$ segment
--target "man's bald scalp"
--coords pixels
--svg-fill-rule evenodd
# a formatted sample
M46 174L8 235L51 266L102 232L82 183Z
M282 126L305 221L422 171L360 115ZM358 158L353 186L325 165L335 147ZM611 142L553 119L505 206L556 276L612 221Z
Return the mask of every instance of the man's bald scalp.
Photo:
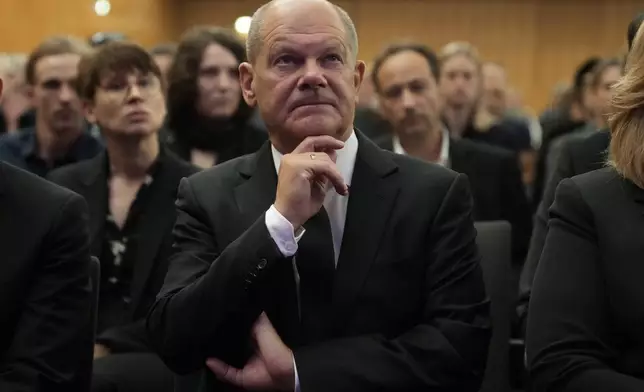
M255 64L256 59L262 47L263 40L261 34L267 12L273 7L279 4L283 0L271 0L257 9L253 15L246 42L246 49L248 61L252 64ZM343 23L344 28L349 47L349 51L353 62L357 61L358 45L358 41L357 32L354 24L348 13L340 7L325 0L320 0L327 2L332 5Z

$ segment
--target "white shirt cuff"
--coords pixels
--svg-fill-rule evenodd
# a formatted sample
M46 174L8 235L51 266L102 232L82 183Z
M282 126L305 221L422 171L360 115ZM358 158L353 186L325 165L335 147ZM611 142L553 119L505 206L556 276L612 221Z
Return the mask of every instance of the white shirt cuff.
M265 223L268 230L269 234L276 244L282 254L286 257L292 256L297 252L298 246L297 244L302 237L305 231L304 227L300 227L296 234L292 225L272 204L265 214Z

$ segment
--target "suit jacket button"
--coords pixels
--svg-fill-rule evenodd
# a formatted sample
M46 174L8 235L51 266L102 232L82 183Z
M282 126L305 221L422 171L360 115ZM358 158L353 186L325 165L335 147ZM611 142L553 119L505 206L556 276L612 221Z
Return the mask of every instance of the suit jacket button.
M257 266L257 269L261 270L265 268L267 264L267 260L264 258L262 258Z

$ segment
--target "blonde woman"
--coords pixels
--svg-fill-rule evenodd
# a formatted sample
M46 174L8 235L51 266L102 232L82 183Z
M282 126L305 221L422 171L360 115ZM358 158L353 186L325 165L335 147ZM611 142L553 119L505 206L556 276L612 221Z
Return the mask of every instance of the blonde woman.
M564 180L559 185L554 203L550 210L549 230L535 279L528 320L527 353L534 391L573 392L612 391L644 391L644 29L640 28L627 61L625 75L615 87L613 101L613 113L609 123L611 135L609 167Z

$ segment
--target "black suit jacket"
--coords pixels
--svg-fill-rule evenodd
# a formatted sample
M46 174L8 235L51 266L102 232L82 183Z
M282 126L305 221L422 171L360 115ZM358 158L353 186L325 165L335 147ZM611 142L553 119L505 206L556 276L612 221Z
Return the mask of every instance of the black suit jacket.
M642 256L644 252L644 190L618 175L612 168L605 168L564 180L558 186L554 204L551 208L549 228L539 267L535 278L528 321L527 352L531 375L537 391L596 392L604 391L637 392L644 390L644 293Z
M87 206L81 197L22 170L0 161L0 392L62 391L86 392L91 370L92 332L89 327L92 302L89 266L90 259L87 223Z
M161 185L150 196L146 210L155 212L141 215L140 232L138 237L137 254L131 284L131 305L130 324L107 330L97 336L97 342L106 345L113 352L138 352L150 350L145 329L145 317L163 283L167 267L167 261L172 251L172 230L176 217L176 211L174 204L180 180L197 172L197 169L167 152L163 154L163 160L155 177L155 183ZM92 255L100 257L104 240L104 228L107 211L108 178L106 153L102 153L95 158L55 170L47 177L53 182L70 189L84 197L88 204Z
M253 351L248 341L251 325L264 310L282 338L293 349L302 391L478 391L485 366L489 337L489 303L485 294L471 213L471 197L465 177L441 167L383 151L359 134L359 145L352 182L343 242L334 278L332 314L327 318L329 334L324 341L305 346L298 344L298 322L297 300L291 260L282 256L265 226L265 212L274 201L277 178L268 142L255 154L231 161L182 181L177 202L179 213L174 232L177 252L172 259L165 285L148 317L149 332L158 352L171 369L181 374L202 370L207 357L217 357L237 366L243 366ZM234 390L220 384L208 371L204 371L201 391Z
M605 130L573 138L564 144L554 172L549 180L541 202L537 211L534 222L534 231L531 239L527 258L520 279L518 313L523 325L525 323L533 281L542 253L548 228L548 210L555 199L555 191L561 180L605 167L606 154L610 141L610 133Z
M469 180L474 202L473 216L476 221L506 220L512 225L513 255L513 261L517 267L516 277L525 258L532 230L532 218L531 209L522 182L517 159L515 155L503 149L482 143L464 139L450 139L449 148L450 165L452 170L466 175ZM392 136L377 139L377 144L389 151L393 150Z

